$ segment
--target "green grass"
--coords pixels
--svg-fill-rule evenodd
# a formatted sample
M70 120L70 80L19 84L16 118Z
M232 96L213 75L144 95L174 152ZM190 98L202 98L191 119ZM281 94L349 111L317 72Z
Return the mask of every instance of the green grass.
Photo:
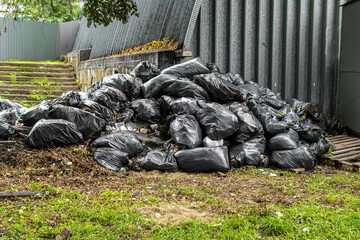
M16 84L17 83L17 79L15 74L11 74L10 76L10 80L12 84Z
M360 174L340 171L330 174L319 173L307 174L297 174L274 170L265 170L278 175L278 177L272 177L252 168L245 168L230 172L226 178L222 179L212 174L189 175L185 174L171 174L135 173L128 177L125 172L118 175L119 179L112 177L110 183L99 183L91 188L103 187L101 191L75 190L70 187L61 188L45 183L32 182L27 184L29 190L46 192L44 196L23 199L3 201L0 205L1 218L0 239L52 239L66 227L70 228L73 233L72 239L360 239ZM208 220L201 219L186 219L178 224L165 224L158 222L156 216L144 214L144 208L174 204L189 208L195 204L198 213L212 213ZM229 194L235 190L225 189L223 185L234 187L238 191L233 199ZM136 197L132 195L134 189L140 189L142 194ZM117 190L110 190L112 184L121 188ZM254 197L265 200L258 203L253 201ZM148 189L156 189L156 194L148 191ZM11 191L17 191L12 184ZM121 180L122 183L114 183Z

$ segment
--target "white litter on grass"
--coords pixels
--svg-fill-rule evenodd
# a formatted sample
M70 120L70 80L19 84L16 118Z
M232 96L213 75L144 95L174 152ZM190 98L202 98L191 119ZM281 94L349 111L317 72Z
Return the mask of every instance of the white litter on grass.
M276 214L279 218L280 217L284 216L282 213L278 212L276 212Z
M309 232L309 229L307 228L303 228L302 231L305 232Z
M274 177L278 175L277 174L271 173L270 172L270 176Z

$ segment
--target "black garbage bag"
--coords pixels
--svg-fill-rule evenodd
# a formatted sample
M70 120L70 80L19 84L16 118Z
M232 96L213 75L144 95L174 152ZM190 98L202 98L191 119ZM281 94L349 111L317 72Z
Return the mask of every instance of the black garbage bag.
M167 74L172 75L178 77L192 78L193 76L197 75L210 73L210 71L201 60L199 57L194 59L193 59L183 63L175 65L165 69L160 73L163 74Z
M300 101L296 99L291 99L287 101L290 105L294 112L298 114L298 116L302 116L308 111L310 107L310 103L305 103L307 102Z
M237 168L238 168L245 165L258 166L262 161L262 156L265 150L266 144L266 139L262 136L258 136L242 143L231 146L229 152L230 156L230 160L232 167Z
M198 75L193 77L193 81L200 86L204 88L212 100L221 103L225 103L229 102L236 101L244 102L247 98L247 91L224 80L217 75L219 74L214 74L210 74Z
M156 66L147 61L141 61L134 69L130 74L135 77L138 78L140 78L144 83L160 74L160 69L156 68Z
M269 150L288 150L295 149L298 147L299 143L299 136L297 132L291 129L286 133L281 133L276 135L269 140L268 144Z
M11 125L6 121L2 119L0 119L0 140L8 140L9 136L15 133L15 131Z
M15 103L7 99L0 99L0 111L3 110L4 110L12 108L16 108L20 110L21 109L25 107L17 103Z
M174 153L170 152L167 153L159 150L154 150L149 152L146 156L135 162L138 163L141 168L150 171L155 170L172 172L176 172L178 169L177 163L175 158L174 157Z
M208 136L213 140L220 140L229 137L237 131L239 127L239 122L237 116L229 110L223 106L217 103L211 103L199 102L200 108L196 113L196 117L201 125L205 127L207 136Z
M120 132L116 132L111 134L100 137L93 142L94 147L98 148L102 147L103 148L107 147L109 148L116 149L127 154L130 158L135 156L142 152L143 150L141 143L136 137L129 133Z
M64 105L69 106L77 107L81 101L87 100L87 96L86 94L81 92L70 91L65 93L64 93L59 97L53 100L49 101L49 102L51 105L60 104Z
M153 78L147 82L142 85L141 89L142 93L145 98L156 98L154 99L160 98L163 94L163 88L162 86L165 81L170 80L175 80L179 79L178 77L170 75L162 74L158 76L154 78Z
M244 80L243 79L239 74L233 73L229 73L223 74L219 73L215 73L215 74L217 77L222 79L236 86L239 86L244 84Z
M320 113L317 111L310 108L308 111L308 115L313 122L315 124L319 126L319 127L327 132L329 132L337 125L338 121L339 120L333 120L329 118L327 118L324 114Z
M312 142L307 142L303 140L300 141L300 146L304 146L309 148L312 153L318 158L322 157L322 155L323 155L329 151L331 143L327 138L324 137L317 142L311 143Z
M205 137L203 140L203 143L204 147L219 147L224 146L224 141L223 139L215 141L210 139L209 137Z
M282 120L287 123L291 126L291 125L295 125L300 123L300 117L293 111L291 107L288 106L283 108L280 111L284 116Z
M200 86L192 82L188 79L183 78L181 79L173 79L165 81L162 85L163 91L164 94L169 96L178 97L188 97L193 98L199 100L209 100L209 96L205 90Z
M316 158L309 148L302 146L295 149L289 150L284 150L272 151L270 154L270 164L280 169L284 169L301 168L310 169L314 167L316 162Z
M97 82L94 82L91 87L90 92L90 94L94 93L94 92L102 87L102 85L101 81Z
M264 105L258 104L251 100L248 104L249 108L251 109L253 113L263 126L265 131L268 135L273 136L280 133L284 133L288 131L289 127L288 123L279 120L276 116L277 115L274 111L273 112L271 107ZM283 115L279 114L277 114L281 117Z
M179 170L186 172L213 172L217 171L224 172L228 171L230 168L228 153L228 147L217 147L215 148L198 148L182 150L175 153L175 157L178 164Z
M258 86L254 84L246 83L246 84L238 86L239 89L241 89L241 91L248 94L247 97L247 98L251 99L249 98L259 99L261 96L262 95L260 90ZM244 100L246 100L245 98Z
M127 102L128 100L125 94L119 90L111 87L106 87L106 86L99 89L92 94L92 100L100 104L101 104L109 109L115 114L117 114L121 109L122 103Z
M137 117L146 122L153 123L157 123L161 121L162 117L161 108L160 104L157 100L149 99L138 99L140 100L136 100L131 103L131 108L134 110Z
M285 107L286 103L287 105L286 101L280 99L276 97L268 97L268 96L263 98L266 103L273 108L279 110Z
M128 165L129 161L128 154L127 154L116 149L108 148L99 148L95 150L93 157L95 161L99 163L99 165L103 167L113 171L118 172L124 167Z
M263 135L264 133L263 127L261 123L249 109L247 106L238 102L234 102L226 105L225 106L238 117L239 123L239 127L238 131L234 134L233 138L235 141L240 143L245 141L254 136L259 135Z
M101 135L101 131L105 130L106 121L98 117L97 117L90 113L74 107L60 105L58 104L51 107L49 113L49 117L52 119L63 119L73 123L77 126L78 130L82 133L84 140L92 139L96 139Z
M313 124L309 124L301 123L297 129L295 129L299 135L300 139L310 142L315 142L319 141L322 137L322 134L325 132L318 126Z
M113 113L106 107L94 101L90 100L83 100L85 101L81 101L77 107L82 110L89 112L100 118L104 120L110 125L116 124L115 123Z
M0 111L0 121L4 121L12 125L15 125L16 121L20 118L20 112L22 112L26 111L26 108L19 110L18 109L14 107L15 108L8 108L10 109Z
M130 75L126 74L115 74L113 75L106 76L102 79L101 84L102 87L106 86L114 88L124 93L128 99L138 98L141 92L141 87L142 83L141 80Z
M119 122L124 122L126 123L131 122L135 113L135 111L129 107L126 108L121 111L121 116L117 117L116 121Z
M50 106L48 102L44 101L41 102L41 103L28 109L21 114L19 120L19 122L23 123L26 126L32 126L37 122L42 119L47 119L49 118L48 113L49 115L49 110Z
M31 130L28 136L27 140L27 144L31 147L35 148L49 146L53 144L56 146L64 146L68 145L77 144L83 142L83 137L80 131L77 129L76 125L68 121L61 119L51 119L47 120L43 119L38 121Z
M184 98L186 97L176 99L176 98L168 96L162 96L160 99L161 104L166 111L171 113L174 114L180 115L181 114L186 114L193 115L200 109L198 105L197 104L197 100L193 98Z
M202 145L202 131L200 126L198 122L194 116L190 115L179 115L171 122L170 127L170 132L171 136L175 143L184 146L188 148L194 148L199 146Z
M208 68L210 72L214 73L215 72L219 73L221 72L218 66L214 63L206 63L206 67Z

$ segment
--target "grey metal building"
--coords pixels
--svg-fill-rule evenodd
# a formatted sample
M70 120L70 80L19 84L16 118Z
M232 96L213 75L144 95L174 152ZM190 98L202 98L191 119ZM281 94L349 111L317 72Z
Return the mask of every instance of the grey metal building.
M339 94L338 109L338 116L342 119L344 124L350 127L356 134L360 135L360 0L354 1L347 1L347 3L343 5L342 20L341 48L340 61L339 87L338 90Z

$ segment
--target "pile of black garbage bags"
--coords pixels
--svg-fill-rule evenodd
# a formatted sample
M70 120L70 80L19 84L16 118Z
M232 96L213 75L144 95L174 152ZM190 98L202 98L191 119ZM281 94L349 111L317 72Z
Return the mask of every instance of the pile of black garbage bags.
M317 159L329 150L331 142L323 135L334 127L334 123L315 110L311 104L294 99L284 100L267 88L259 87L255 82L245 81L239 74L229 73L221 73L215 64L204 64L198 58L170 67L161 71L148 62L141 62L131 74L118 74L107 76L101 81L93 84L90 93L68 92L56 99L42 102L30 109L0 98L0 138L6 139L15 132L11 125L20 123L32 127L27 138L27 145L33 148L79 144L90 139L93 146L93 158L102 166L117 172L128 167L150 170L196 172L226 171L248 165L260 167L273 167L282 169L297 168L311 169L316 165ZM151 139L161 139L155 143Z

